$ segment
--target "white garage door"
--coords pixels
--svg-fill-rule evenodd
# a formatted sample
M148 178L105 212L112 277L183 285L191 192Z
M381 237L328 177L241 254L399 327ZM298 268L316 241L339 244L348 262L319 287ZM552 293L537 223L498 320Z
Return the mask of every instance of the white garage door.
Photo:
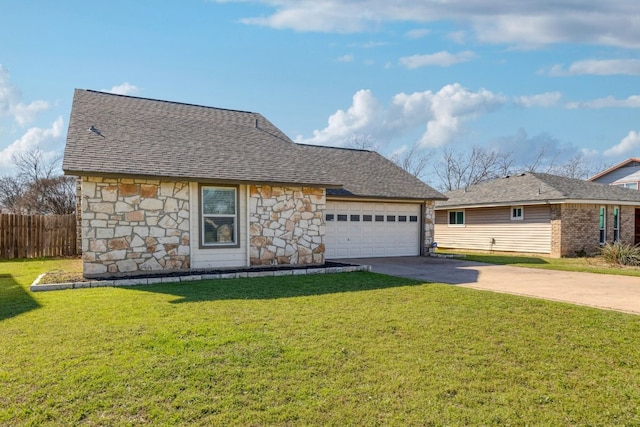
M327 201L325 216L326 228L325 243L327 259L344 258L399 256L414 256L420 254L420 204L348 202Z

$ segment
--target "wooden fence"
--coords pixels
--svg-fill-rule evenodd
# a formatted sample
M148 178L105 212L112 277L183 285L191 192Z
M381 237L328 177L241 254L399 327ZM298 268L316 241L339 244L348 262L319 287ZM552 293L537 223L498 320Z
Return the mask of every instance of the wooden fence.
M0 259L70 256L76 255L76 218L75 214L67 215L26 215L0 214Z

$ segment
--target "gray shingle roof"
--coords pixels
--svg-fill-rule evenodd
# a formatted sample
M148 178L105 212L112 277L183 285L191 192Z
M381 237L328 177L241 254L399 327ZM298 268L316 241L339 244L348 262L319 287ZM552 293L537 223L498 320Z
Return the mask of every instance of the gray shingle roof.
M312 147L296 144L270 122L258 113L217 108L127 96L77 89L74 94L62 170L71 175L129 176L244 183L252 182L341 188L354 196L369 197L418 198L442 198L442 195L377 154L359 150L346 150L324 147ZM93 126L99 133L89 131Z
M363 150L306 145L299 146L310 154L316 161L316 166L333 174L343 182L343 189L327 189L327 195L341 197L363 196L385 198L397 198L441 200L446 199L443 195L376 152Z
M525 174L496 179L461 189L443 193L448 197L448 201L440 201L436 202L436 208L443 208L473 206L487 206L509 204L529 204L550 202L555 203L566 201L608 201L621 203L625 202L640 204L640 191L628 189L542 173L527 173Z

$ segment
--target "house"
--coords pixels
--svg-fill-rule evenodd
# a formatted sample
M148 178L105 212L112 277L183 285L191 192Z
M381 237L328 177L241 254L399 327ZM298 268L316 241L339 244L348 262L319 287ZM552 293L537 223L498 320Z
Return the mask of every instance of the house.
M230 267L320 265L328 258L338 258L425 254L433 242L433 204L444 196L375 152L296 144L260 114L255 113L111 94L87 90L75 90L63 163L64 174L77 176L79 184L82 253L85 276L116 275L126 276L146 272Z
M435 236L439 247L474 250L489 250L547 254L552 257L572 256L596 253L605 242L619 241L631 244L640 244L640 192L628 189L541 173L528 173L496 179L445 193L449 200L436 202Z
M640 158L631 158L599 173L588 179L589 181L639 190L640 188Z

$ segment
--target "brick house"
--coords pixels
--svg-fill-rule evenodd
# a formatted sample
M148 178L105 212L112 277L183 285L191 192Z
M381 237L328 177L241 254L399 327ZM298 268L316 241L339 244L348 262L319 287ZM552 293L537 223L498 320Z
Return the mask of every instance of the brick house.
M628 189L541 173L528 173L484 182L467 188L445 193L449 200L436 202L435 236L439 247L488 251L506 251L547 254L552 257L575 256L584 253L594 255L605 242L619 241L631 244L640 243L639 229L636 225L640 214L640 192Z
M375 152L296 144L260 114L82 90L75 90L63 163L64 174L78 176L80 236L85 277L108 275L127 276L146 272L272 265L322 265L326 258L425 254L433 241L434 202L444 196Z

